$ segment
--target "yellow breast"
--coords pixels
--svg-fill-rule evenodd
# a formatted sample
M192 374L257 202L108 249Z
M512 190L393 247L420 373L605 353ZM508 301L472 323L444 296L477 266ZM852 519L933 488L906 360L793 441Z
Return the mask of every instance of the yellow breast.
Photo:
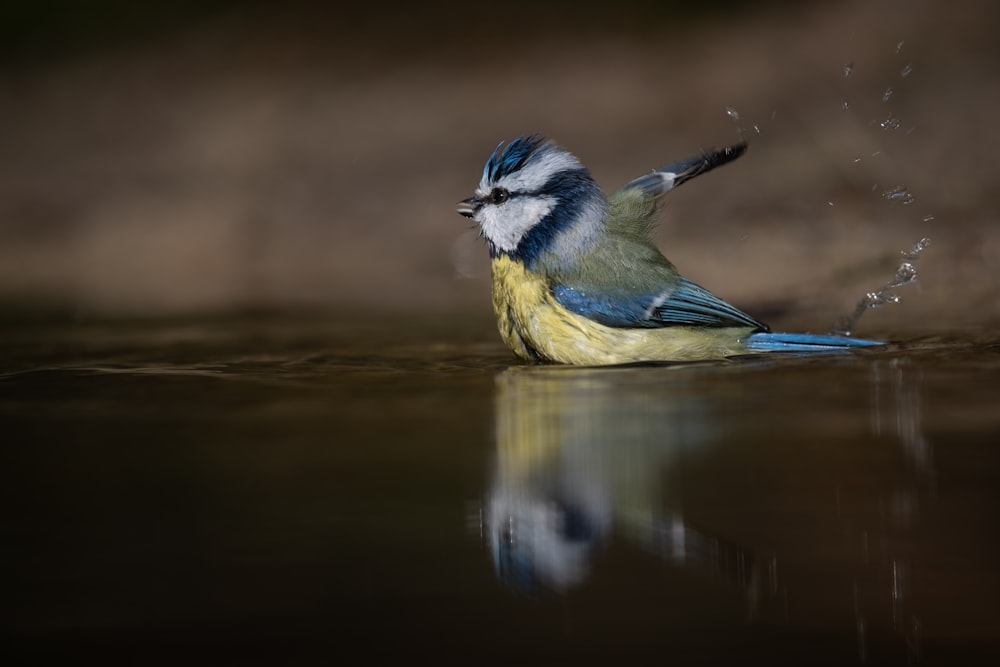
M618 328L605 326L567 310L555 300L544 277L528 271L522 263L503 256L492 262L492 300L500 332L505 342L519 357L529 360L544 360L577 365L601 365L648 361L685 361L721 358L745 352L741 339L751 328L701 328L674 326L661 328Z

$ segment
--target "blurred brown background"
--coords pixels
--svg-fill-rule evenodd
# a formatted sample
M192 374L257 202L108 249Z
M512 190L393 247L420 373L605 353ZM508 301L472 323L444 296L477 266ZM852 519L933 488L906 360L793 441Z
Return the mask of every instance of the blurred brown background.
M486 250L453 207L476 185L485 159L499 140L540 131L577 153L606 190L676 158L747 136L752 147L739 161L672 194L659 235L662 248L687 276L777 325L822 330L891 277L904 251L925 236L933 243L918 259L919 282L898 290L904 302L865 316L861 332L908 333L986 327L1000 321L1000 293L992 270L1000 251L994 195L1000 145L994 118L1000 105L1000 9L987 1L720 2L703 9L682 2L535 3L339 6L307 3L161 2L139 4L109 1L15 4L0 13L0 314L9 319L53 312L74 318L222 314L258 309L337 312L440 312L490 318Z

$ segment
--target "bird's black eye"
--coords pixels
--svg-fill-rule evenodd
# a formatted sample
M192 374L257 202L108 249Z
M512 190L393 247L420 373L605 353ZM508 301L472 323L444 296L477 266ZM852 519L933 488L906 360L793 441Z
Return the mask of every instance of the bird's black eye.
M509 198L509 193L506 189L497 187L493 189L489 195L489 202L495 205L501 204Z

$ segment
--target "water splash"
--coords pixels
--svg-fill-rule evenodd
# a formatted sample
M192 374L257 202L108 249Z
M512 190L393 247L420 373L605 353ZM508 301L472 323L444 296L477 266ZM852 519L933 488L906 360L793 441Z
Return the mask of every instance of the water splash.
M899 304L903 298L894 292L890 291L917 282L918 272L915 263L917 258L931 243L930 237L921 239L909 249L901 251L902 261L898 266L893 276L882 286L876 290L866 293L859 301L851 314L840 318L831 333L847 336L851 335L861 317L868 311L889 304Z
M725 113L731 118L735 120L739 120L740 116L739 112L732 106L725 106Z
M869 310L901 302L902 298L897 291L918 281L917 257L930 243L930 238L923 238L910 248L900 252L900 257L890 278L878 288L864 294L850 313L838 319L832 332L844 335L851 335L861 317ZM899 78L884 82L881 93L871 91L876 95L880 95L883 106L882 115L873 117L869 124L870 131L875 134L879 131L904 133L903 122L888 105L899 100L899 93L910 83L902 81L913 73L912 56L908 49L905 57L901 55L904 50L904 41L898 38L895 43L891 42L887 46L893 45L897 60L895 66ZM883 181L882 185L875 181L871 187L872 196L879 196L890 204L908 206L915 202L916 198L906 185ZM863 156L867 165L876 166L884 159L881 149L873 146L869 157L860 152L849 158L852 164L861 165ZM851 77L855 71L855 61L849 61L842 64L842 76ZM934 219L934 215L925 214L922 221L929 222ZM849 108L848 101L842 101L842 109L846 112ZM908 124L904 134L908 135L915 129Z

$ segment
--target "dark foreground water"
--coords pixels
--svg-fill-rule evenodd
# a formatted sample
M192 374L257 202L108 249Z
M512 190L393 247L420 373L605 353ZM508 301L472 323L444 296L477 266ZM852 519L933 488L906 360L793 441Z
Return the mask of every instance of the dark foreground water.
M440 326L401 344L398 332L420 324L397 321L350 328L333 322L250 322L5 326L0 374L3 511L3 649L27 663L230 664L941 664L999 664L1000 655L1000 341L994 338L919 339L889 350L810 358L763 357L719 364L583 369L519 366L486 330L451 332Z

